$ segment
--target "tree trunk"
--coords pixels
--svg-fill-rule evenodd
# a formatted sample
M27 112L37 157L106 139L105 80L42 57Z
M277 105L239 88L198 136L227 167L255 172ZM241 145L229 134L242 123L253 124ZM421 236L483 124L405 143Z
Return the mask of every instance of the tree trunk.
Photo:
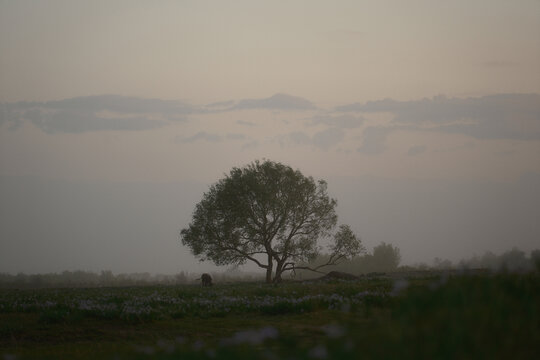
M272 279L273 265L272 257L269 253L268 258L268 266L266 272L266 283L272 283Z
M275 276L273 281L274 283L278 283L282 281L281 275L283 271L283 261L282 263L281 261L277 263L276 271Z

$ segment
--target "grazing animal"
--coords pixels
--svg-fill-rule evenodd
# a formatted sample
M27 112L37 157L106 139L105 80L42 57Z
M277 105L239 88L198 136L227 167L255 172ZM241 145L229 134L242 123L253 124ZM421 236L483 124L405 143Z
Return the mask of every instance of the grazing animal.
M205 287L209 286L208 287L213 285L212 282L212 278L209 274L205 273L203 273L201 277L202 286Z

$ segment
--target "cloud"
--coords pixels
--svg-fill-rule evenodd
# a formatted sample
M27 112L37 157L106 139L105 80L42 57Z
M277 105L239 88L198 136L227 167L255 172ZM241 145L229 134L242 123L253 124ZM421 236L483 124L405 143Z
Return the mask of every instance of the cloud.
M289 133L279 138L279 140L282 145L286 144L301 145L307 145L316 147L325 151L336 145L344 139L345 133L342 129L334 127L318 132L311 136L303 132L297 131Z
M176 137L175 142L180 143L191 143L199 141L203 141L215 143L224 141L225 140L231 140L236 141L241 140L245 140L246 136L242 134L232 133L228 134L224 136L206 132L205 131L201 131L193 135L188 137L184 137L180 136Z
M247 126L249 126L252 127L257 125L253 122L241 120L239 120L238 119L237 124Z
M242 140L246 139L246 136L244 134L234 133L230 133L226 135L226 138L230 140Z
M317 108L313 103L306 99L299 97L281 93L277 93L272 96L267 98L251 99L244 99L237 101L232 100L212 103L199 108L198 111L208 113L212 113L230 111L262 109L270 110L287 111L313 110ZM243 122L244 125L250 125L253 123Z
M208 104L205 106L207 109L216 110L222 110L227 109L234 105L235 102L232 100L228 100L230 101L213 102L215 103Z
M178 137L176 138L176 142L181 143L192 143L197 141L216 142L220 142L223 140L222 136L205 132L206 131L201 131L189 137Z
M416 146L410 147L407 153L410 156L415 156L423 153L427 150L426 146L420 145Z
M78 97L57 101L52 101L43 103L44 107L53 109L57 108L66 109L71 109L76 111L95 112L106 110L121 113L158 113L168 115L175 117L181 114L190 114L195 110L192 106L182 102L174 100L166 100L132 97L116 95L102 95L98 96Z
M503 139L540 140L540 94L499 94L475 98L447 98L443 96L438 96L431 99L424 99L416 101L399 101L388 99L368 102L364 104L358 103L337 107L337 111L369 113L386 112L395 114L393 124L408 125L412 129L417 128L445 132L465 134L480 139Z
M23 102L0 104L0 126L8 122L12 128L19 126L25 121L29 121L46 133L79 133L93 131L111 131L144 130L153 129L167 125L169 121L184 121L187 115L197 111L194 107L179 101L140 98L115 95L103 95L99 96L79 97L56 101L42 102Z
M358 152L369 155L375 155L384 152L385 148L385 143L387 136L394 129L389 127L373 126L365 129L362 135L362 139L361 146L357 150Z
M36 111L26 115L26 118L43 131L50 134L59 132L68 133L77 133L108 130L108 131L137 130L147 130L165 126L165 121L150 120L144 117L106 118L99 117L88 113L82 113L75 111L59 111L50 113Z
M345 129L350 129L357 128L363 125L365 119L360 116L355 116L346 114L344 115L335 116L327 115L319 115L311 118L312 124L317 125L321 124L340 128Z
M229 110L259 109L280 110L310 110L316 108L314 104L304 98L278 93L268 98L258 99L247 99L241 100L235 105L227 109Z

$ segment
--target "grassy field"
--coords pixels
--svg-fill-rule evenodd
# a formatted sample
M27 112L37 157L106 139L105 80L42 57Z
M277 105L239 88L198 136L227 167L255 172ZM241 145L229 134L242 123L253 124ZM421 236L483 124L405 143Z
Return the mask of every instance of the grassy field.
M257 283L219 284L209 289L193 285L117 288L13 290L0 290L0 359L97 359L202 359L207 358L260 359L408 358L440 359L470 358L531 359L540 357L540 277L537 273L525 274L502 274L450 275L427 273L421 276L366 277L357 281L299 282L284 283L277 286Z

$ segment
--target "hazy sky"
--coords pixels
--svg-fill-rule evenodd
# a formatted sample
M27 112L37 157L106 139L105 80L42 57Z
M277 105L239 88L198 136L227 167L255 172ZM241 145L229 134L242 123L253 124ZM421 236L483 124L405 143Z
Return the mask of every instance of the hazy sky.
M0 33L2 84L0 101L34 100L43 101L106 93L168 99L181 99L197 103L266 96L281 92L302 96L321 104L374 100L389 97L405 101L440 94L450 96L474 96L504 92L539 92L540 80L538 65L540 61L540 5L537 0L414 1L157 1L23 1L2 1Z
M429 262L436 256L453 260L490 250L500 252L517 246L526 251L540 247L540 103L540 1L495 1L180 1L0 1L0 272L42 272L68 269L167 272L210 268L199 264L177 240L177 231L188 224L191 211L206 189L232 168L263 158L284 162L311 176L328 180L330 194L338 199L339 219L350 224L370 249L382 240L400 247L405 263Z

